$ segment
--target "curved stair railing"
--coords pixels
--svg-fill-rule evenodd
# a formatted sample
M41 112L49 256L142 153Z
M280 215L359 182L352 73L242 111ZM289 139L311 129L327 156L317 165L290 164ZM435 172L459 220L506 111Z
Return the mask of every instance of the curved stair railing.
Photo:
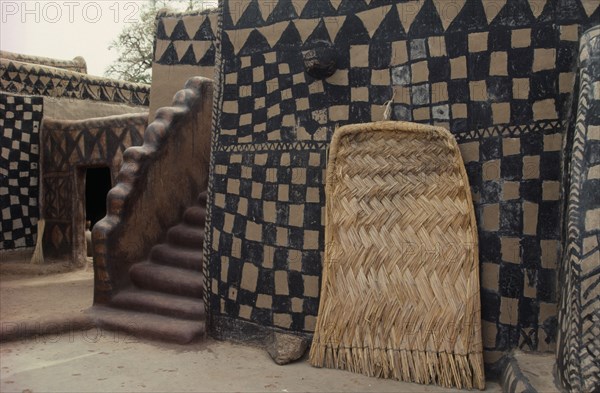
M155 119L146 129L143 146L129 147L123 154L123 163L117 178L117 184L107 195L107 215L94 226L92 235L94 258L94 305L109 304L114 295L131 284L129 270L134 263L140 262L148 256L152 247L166 239L168 229L181 221L185 210L196 203L199 195L207 187L212 107L213 81L203 77L195 77L188 80L185 85L174 97L172 106L157 110Z

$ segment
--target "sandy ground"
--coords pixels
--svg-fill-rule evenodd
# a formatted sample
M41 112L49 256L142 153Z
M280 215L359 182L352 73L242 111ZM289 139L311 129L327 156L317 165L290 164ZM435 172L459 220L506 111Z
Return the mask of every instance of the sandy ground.
M79 330L75 327L65 333L31 337L23 340L0 343L0 392L7 392L253 392L449 392L457 390L373 378L338 370L312 368L305 358L295 363L284 366L277 366L263 349L209 339L186 346L173 345L143 340L124 334L97 329ZM93 281L92 269L88 268L64 273L40 275L27 269L25 276L22 268L19 275L9 274L4 269L0 275L0 321L4 330L23 325L38 326L75 317L92 305ZM487 382L487 391L500 392L502 388L497 383Z
M164 392L168 391L187 392L451 392L457 390L372 378L344 371L312 368L305 359L285 366L277 366L262 349L209 340L183 347L139 340L125 335L92 329L48 337L44 339L16 342L0 345L0 390L4 392L22 392L27 389L34 391L93 392ZM488 382L488 391L501 392L499 385Z
M6 279L0 279L0 318L3 323L30 321L38 320L44 318L50 318L67 313L77 313L92 306L93 292L93 273L91 269L85 270L81 269L73 272L31 277L13 276Z

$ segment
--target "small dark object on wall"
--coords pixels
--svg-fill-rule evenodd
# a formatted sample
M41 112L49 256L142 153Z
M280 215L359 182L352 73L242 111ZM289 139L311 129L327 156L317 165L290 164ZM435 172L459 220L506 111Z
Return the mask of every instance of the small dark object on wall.
M334 74L337 69L337 64L338 52L330 43L324 42L316 47L306 51L303 51L303 55L305 71L311 76L318 79L324 79L329 77Z

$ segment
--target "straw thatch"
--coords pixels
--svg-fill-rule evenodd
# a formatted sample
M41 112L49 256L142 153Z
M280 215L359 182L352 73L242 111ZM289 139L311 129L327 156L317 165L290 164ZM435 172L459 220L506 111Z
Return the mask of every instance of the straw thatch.
M44 264L43 243L43 238L45 227L45 221L43 218L39 218L37 224L37 236L36 245L32 257L30 261L31 264Z
M330 150L326 189L326 244L319 314L309 360L313 366L344 369L373 376L451 387L484 389L484 379L481 334L477 240L476 223L467 176L456 141L446 129L403 122L380 122L341 127L334 135Z

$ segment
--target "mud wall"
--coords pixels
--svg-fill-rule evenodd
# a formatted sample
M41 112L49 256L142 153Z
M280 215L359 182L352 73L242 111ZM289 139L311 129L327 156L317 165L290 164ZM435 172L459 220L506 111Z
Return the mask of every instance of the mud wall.
M43 244L45 254L52 257L70 257L77 264L85 257L84 239L85 203L85 167L106 166L110 168L113 185L120 167L124 150L131 146L141 145L147 122L147 113L112 116L75 121L45 119L43 123L42 140L42 216L46 221Z
M158 108L169 106L174 95L185 83L188 79L197 76L214 79L214 70L216 48L215 43L217 31L218 14L216 9L195 12L177 13L171 13L164 11L159 12L156 19L157 29L154 45L152 72L152 91L150 97L150 108L151 120Z
M10 60L14 60L20 62L40 65L63 69L80 73L87 74L87 67L84 57L78 56L71 60L65 60L36 56L27 55L5 51L0 51L0 58Z
M560 255L561 161L562 141L574 88L577 51L581 31L600 19L597 2L576 0L548 1L502 0L433 1L293 0L261 1L222 0L222 32L216 61L219 73L211 171L209 210L210 221L206 247L210 289L209 301L212 335L245 339L275 329L311 334L314 328L318 306L323 240L324 171L328 144L337 125L382 120L385 102L392 100L392 118L445 126L454 134L461 147L474 198L479 231L483 338L486 362L492 364L511 348L545 351L555 349L557 322L557 264ZM325 63L334 56L337 70L328 78L318 79L305 72L305 58L316 54Z
M150 85L139 84L91 76L77 72L41 65L28 63L0 57L0 91L4 91L24 95L59 97L75 99L120 103L138 106L149 106Z
M185 209L193 205L201 191L205 189L208 178L208 164L210 149L210 122L213 92L212 79L196 77L188 80L183 88L173 98L171 106L162 108L156 114L156 118L146 129L142 146L129 149L124 153L124 161L117 178L118 182L107 197L107 215L93 229L95 272L95 303L107 303L116 292L129 284L129 268L147 256L153 246L165 239L167 230L182 219Z
M117 115L139 113L148 113L148 106L138 106L123 104L116 104L108 102L103 102L87 100L75 100L67 98L44 97L44 117L59 120L80 120Z

